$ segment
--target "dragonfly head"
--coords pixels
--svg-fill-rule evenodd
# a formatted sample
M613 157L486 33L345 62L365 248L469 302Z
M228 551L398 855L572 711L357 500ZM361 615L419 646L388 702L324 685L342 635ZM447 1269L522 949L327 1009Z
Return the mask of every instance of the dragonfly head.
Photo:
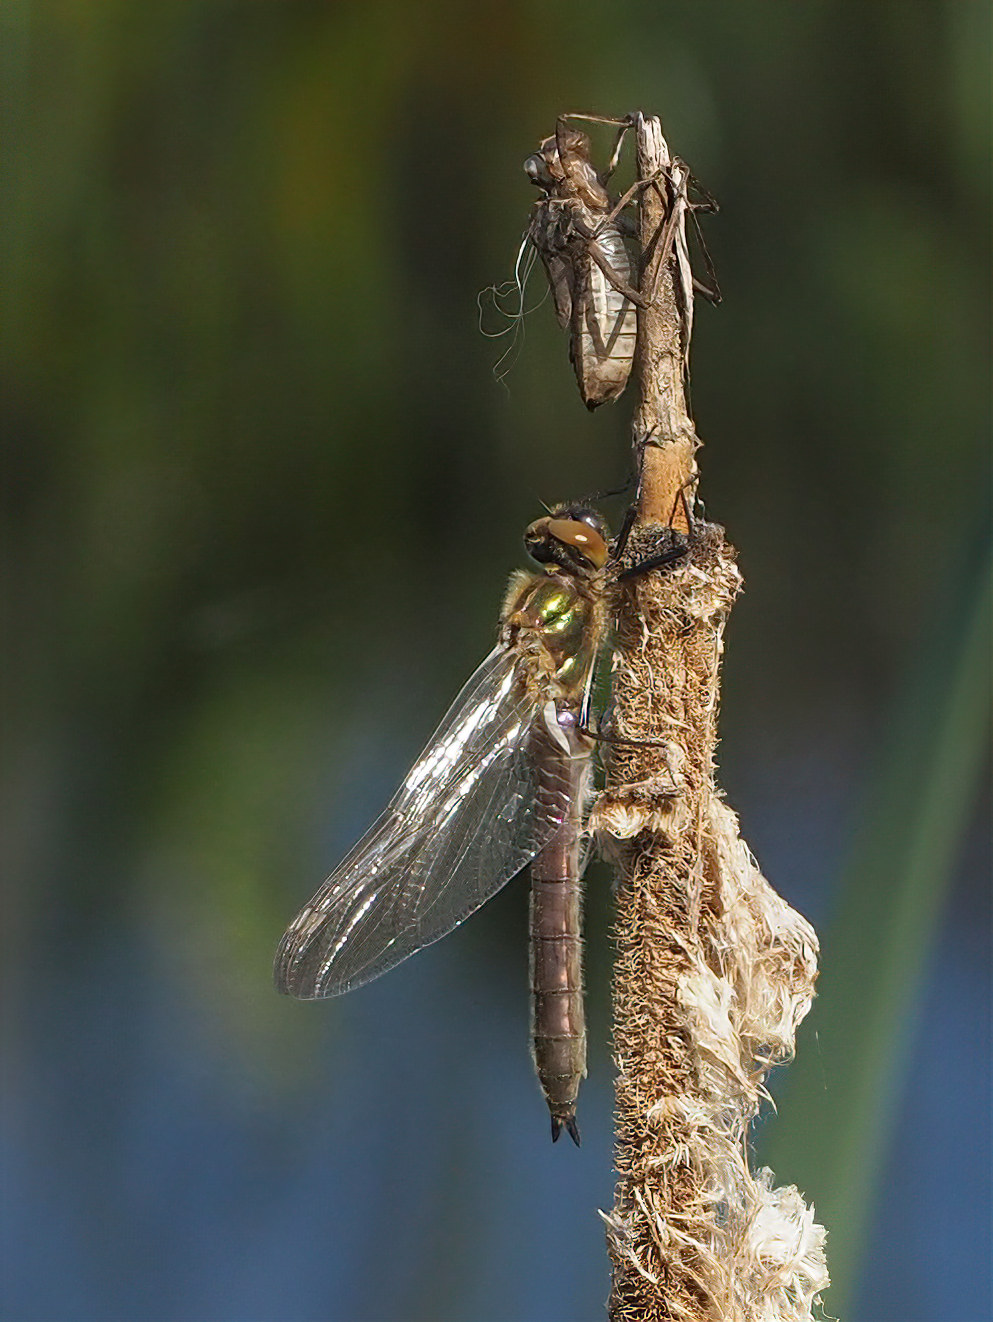
M564 176L559 166L557 170L558 178L552 173L557 164L554 156L550 159L541 151L530 155L524 162L524 170L530 182L546 192L550 192Z
M542 189L547 195L559 198L576 198L596 210L609 209L609 198L599 179L591 159L591 145L587 134L560 126L560 133L544 140L539 149L524 161L524 170L531 183Z
M603 568L609 554L609 533L606 523L595 510L578 506L561 506L552 509L548 515L532 523L525 532L525 546L530 556L540 563L557 565L571 573L584 576Z
M569 166L589 161L591 148L588 136L579 130L564 129L560 135L548 137L542 142L538 150L524 161L524 171L532 183L548 191L565 180L569 171Z

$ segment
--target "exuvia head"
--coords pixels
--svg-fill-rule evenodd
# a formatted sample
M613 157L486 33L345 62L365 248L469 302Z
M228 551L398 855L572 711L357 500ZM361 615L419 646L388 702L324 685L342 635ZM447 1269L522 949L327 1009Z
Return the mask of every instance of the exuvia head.
M559 167L557 171L557 177L552 171L553 158L551 162L542 151L531 155L524 162L524 170L531 183L547 192L551 191L557 182L561 182L564 174Z
M609 556L609 533L605 522L597 511L583 506L563 505L554 508L544 517L531 524L526 530L524 539L527 553L541 564L554 564L572 573L587 574L603 568Z
M548 197L577 198L596 210L609 210L610 201L609 196L600 181L592 161L590 141L586 133L561 126L557 135L545 139L538 150L525 160L524 169L531 183L542 189Z
M566 129L558 135L546 138L541 144L539 149L524 161L524 171L532 183L548 192L565 180L570 163L581 161L588 164L590 155L590 142L586 134L578 130Z

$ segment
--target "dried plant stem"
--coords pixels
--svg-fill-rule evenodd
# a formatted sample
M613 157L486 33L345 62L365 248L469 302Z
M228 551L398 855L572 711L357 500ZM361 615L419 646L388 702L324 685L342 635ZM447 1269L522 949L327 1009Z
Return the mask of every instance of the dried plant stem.
M687 407L684 379L692 322L693 294L684 234L677 211L671 241L663 243L675 200L666 193L685 187L686 169L677 163L673 179L673 165L657 118L642 118L637 128L637 168L639 180L658 179L658 184L643 189L639 211L639 235L642 254L641 287L657 293L650 306L638 310L638 350L634 370L639 392L632 423L637 457L640 453L639 523L667 524L682 516L680 493L696 474L694 454L699 444Z
M617 1183L614 1209L605 1217L614 1271L609 1313L614 1322L654 1322L662 1319L743 1322L809 1318L813 1299L827 1284L822 1231L794 1188L774 1189L769 1171L749 1172L746 1131L764 1095L762 1083L769 1068L792 1054L795 1031L813 999L817 945L813 930L766 883L714 784L714 758L723 626L741 583L732 549L717 526L696 524L688 557L671 567L624 580L618 591L613 692L616 736L649 746L612 745L606 790L595 808L595 825L615 855L618 871L614 1005ZM688 529L679 494L695 476L696 435L687 410L684 381L692 318L692 285L684 239L686 167L671 159L657 120L643 117L637 125L639 178L659 181L642 195L643 290L654 283L659 297L639 315L638 398L633 435L642 466L638 516L626 550L627 563L642 561L673 540L667 525Z

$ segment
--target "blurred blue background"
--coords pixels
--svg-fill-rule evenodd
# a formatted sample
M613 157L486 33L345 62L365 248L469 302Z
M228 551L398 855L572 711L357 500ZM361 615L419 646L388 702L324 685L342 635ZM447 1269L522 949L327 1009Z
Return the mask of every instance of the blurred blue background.
M660 111L670 142L723 204L706 231L726 302L698 310L692 377L706 506L739 547L748 588L729 625L721 779L768 876L823 934L821 995L758 1143L827 1220L835 1286L827 1310L861 1322L976 1322L989 1317L989 881L982 569L988 555L989 12L977 3L510 2L134 4L7 0L2 13L7 140L2 344L7 608L5 811L4 1315L13 1322L540 1322L601 1318L609 1281L598 1208L610 1206L609 873L589 872L590 1076L582 1097L583 1150L552 1149L527 1050L525 888L519 881L446 942L346 1000L299 1006L271 992L272 949L291 916L387 797L467 673L491 645L500 593L539 503L617 485L626 477L628 403L585 414L549 306L535 310L504 390L491 371L502 346L478 334L476 292L509 276L532 195L520 165L562 110Z

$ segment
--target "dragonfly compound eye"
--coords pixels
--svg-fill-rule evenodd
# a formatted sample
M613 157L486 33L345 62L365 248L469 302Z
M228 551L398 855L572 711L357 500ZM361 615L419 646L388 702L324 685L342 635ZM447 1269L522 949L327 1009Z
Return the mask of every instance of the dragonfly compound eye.
M536 153L526 159L524 163L524 171L531 183L547 191L551 190L554 185L555 180L549 168L548 162L541 153Z
M597 568L603 567L608 557L608 546L599 532L587 523L576 520L552 518L548 520L547 527L548 534L564 545L577 551L588 561Z

